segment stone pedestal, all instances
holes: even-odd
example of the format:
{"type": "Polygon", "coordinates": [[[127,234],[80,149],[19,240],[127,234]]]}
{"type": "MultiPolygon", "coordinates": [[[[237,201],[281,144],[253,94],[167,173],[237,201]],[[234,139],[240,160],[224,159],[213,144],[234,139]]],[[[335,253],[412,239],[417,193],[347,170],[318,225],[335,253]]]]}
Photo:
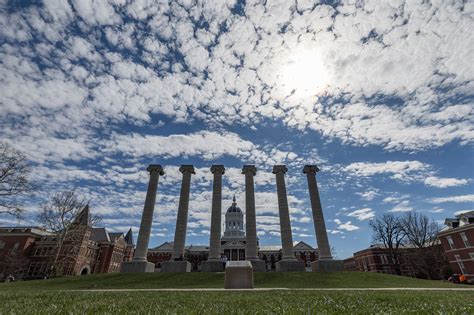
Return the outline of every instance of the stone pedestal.
{"type": "Polygon", "coordinates": [[[204,272],[223,272],[224,270],[224,262],[220,261],[205,261],[203,262],[202,263],[202,267],[201,271],[204,272]]]}
{"type": "Polygon", "coordinates": [[[161,271],[164,272],[191,272],[192,267],[191,263],[190,263],[186,261],[168,261],[162,263],[162,267],[161,271]]]}
{"type": "Polygon", "coordinates": [[[251,265],[252,263],[253,271],[256,272],[266,272],[266,262],[262,260],[250,260],[251,265]]]}
{"type": "Polygon", "coordinates": [[[276,271],[279,272],[305,272],[305,264],[303,261],[293,260],[281,260],[281,261],[275,263],[276,271]]]}
{"type": "Polygon", "coordinates": [[[334,260],[330,259],[332,260],[319,260],[311,263],[311,268],[313,272],[336,272],[343,271],[344,267],[343,262],[342,260],[334,260]]]}
{"type": "Polygon", "coordinates": [[[131,273],[150,272],[154,272],[155,266],[155,264],[145,261],[127,261],[129,262],[124,262],[122,263],[120,272],[123,273],[131,273]]]}
{"type": "Polygon", "coordinates": [[[225,289],[254,289],[253,275],[253,271],[252,264],[248,261],[230,261],[226,263],[225,274],[225,289]]]}

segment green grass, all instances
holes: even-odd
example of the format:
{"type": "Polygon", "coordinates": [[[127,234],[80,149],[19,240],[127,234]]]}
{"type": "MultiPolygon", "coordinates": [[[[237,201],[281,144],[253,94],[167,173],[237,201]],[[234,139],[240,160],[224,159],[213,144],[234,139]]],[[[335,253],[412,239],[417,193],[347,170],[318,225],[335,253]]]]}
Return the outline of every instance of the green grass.
{"type": "MultiPolygon", "coordinates": [[[[474,314],[474,292],[442,291],[357,291],[350,290],[338,291],[250,291],[243,292],[227,291],[195,291],[191,292],[151,291],[96,292],[90,291],[68,291],[88,289],[148,289],[181,288],[223,288],[224,273],[144,273],[142,274],[108,274],[59,278],[55,279],[0,284],[0,314],[62,314],[66,313],[89,314],[105,313],[112,314],[126,313],[181,314],[265,314],[273,313],[302,314],[327,313],[339,314],[396,313],[441,313],[474,314]]],[[[430,281],[380,274],[356,272],[324,273],[273,273],[254,273],[255,284],[257,288],[411,288],[445,288],[460,287],[443,281],[430,281]]]]}
{"type": "Polygon", "coordinates": [[[312,314],[319,313],[342,314],[370,314],[377,313],[408,314],[431,314],[435,313],[450,314],[474,314],[474,301],[472,292],[437,292],[421,291],[417,292],[357,291],[293,291],[237,292],[132,292],[80,292],[56,291],[34,292],[5,291],[0,293],[0,314],[8,314],[158,314],[312,314]]]}
{"type": "MultiPolygon", "coordinates": [[[[0,290],[58,290],[81,289],[138,289],[161,288],[223,288],[224,282],[224,273],[158,273],[124,274],[117,273],[113,274],[106,274],[85,276],[67,277],[52,279],[0,284],[0,290]]],[[[254,273],[255,287],[262,288],[353,288],[413,287],[429,288],[434,287],[459,287],[444,281],[433,281],[381,274],[357,272],[321,273],[302,272],[298,273],[284,273],[268,272],[268,273],[254,273]]]]}

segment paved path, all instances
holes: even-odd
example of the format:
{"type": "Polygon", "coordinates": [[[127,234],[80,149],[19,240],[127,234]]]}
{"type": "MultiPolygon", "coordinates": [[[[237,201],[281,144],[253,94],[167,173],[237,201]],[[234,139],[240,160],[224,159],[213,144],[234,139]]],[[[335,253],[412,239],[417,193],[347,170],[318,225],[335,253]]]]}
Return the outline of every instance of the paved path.
{"type": "Polygon", "coordinates": [[[96,292],[131,292],[135,291],[152,292],[156,291],[159,292],[216,292],[247,291],[255,292],[256,291],[474,291],[474,287],[459,287],[457,288],[266,288],[244,289],[234,289],[212,288],[203,288],[181,289],[171,289],[173,288],[159,289],[91,289],[69,290],[66,291],[96,292]]]}

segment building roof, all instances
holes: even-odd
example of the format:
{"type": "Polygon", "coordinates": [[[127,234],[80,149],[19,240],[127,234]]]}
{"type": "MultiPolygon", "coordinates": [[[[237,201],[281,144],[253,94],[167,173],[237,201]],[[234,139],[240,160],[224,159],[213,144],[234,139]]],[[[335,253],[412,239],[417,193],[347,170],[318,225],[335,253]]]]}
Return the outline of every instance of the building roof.
{"type": "Polygon", "coordinates": [[[15,227],[0,227],[0,234],[5,234],[3,233],[10,234],[31,234],[37,236],[48,236],[53,235],[52,233],[41,227],[33,226],[28,226],[20,227],[22,226],[19,226],[15,227]]]}
{"type": "Polygon", "coordinates": [[[90,212],[89,205],[87,204],[74,220],[74,223],[82,225],[88,225],[90,221],[90,212]]]}
{"type": "Polygon", "coordinates": [[[259,246],[259,251],[273,251],[277,252],[277,251],[281,250],[281,246],[273,245],[269,245],[271,246],[259,246]]]}
{"type": "Polygon", "coordinates": [[[227,209],[227,213],[236,213],[234,212],[242,213],[241,209],[237,206],[235,195],[233,197],[233,202],[231,206],[227,209]]]}
{"type": "Polygon", "coordinates": [[[442,229],[442,232],[452,229],[457,228],[459,228],[469,224],[473,224],[474,222],[474,209],[473,211],[469,211],[467,212],[461,213],[455,216],[455,218],[446,218],[444,223],[446,227],[442,229]]]}
{"type": "Polygon", "coordinates": [[[124,235],[123,234],[122,232],[117,232],[115,233],[108,233],[109,235],[109,237],[111,241],[114,241],[124,235]]]}
{"type": "Polygon", "coordinates": [[[132,229],[131,227],[125,236],[125,241],[128,245],[132,245],[132,246],[134,245],[133,240],[133,236],[132,229]]]}
{"type": "Polygon", "coordinates": [[[92,228],[91,238],[89,238],[93,241],[98,242],[110,242],[111,240],[108,233],[105,228],[92,228]]]}

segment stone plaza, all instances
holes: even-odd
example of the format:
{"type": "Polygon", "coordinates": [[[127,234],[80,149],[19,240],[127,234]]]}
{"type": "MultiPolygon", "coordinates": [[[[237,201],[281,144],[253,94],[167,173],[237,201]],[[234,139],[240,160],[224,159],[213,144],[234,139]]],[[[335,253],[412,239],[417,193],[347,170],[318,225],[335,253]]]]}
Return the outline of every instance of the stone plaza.
{"type": "MultiPolygon", "coordinates": [[[[147,261],[147,255],[158,184],[159,176],[165,174],[162,165],[151,165],[146,169],[150,174],[149,182],[139,232],[136,249],[132,260],[122,264],[121,272],[155,272],[154,264],[147,261]]],[[[319,168],[315,165],[305,165],[302,172],[306,174],[317,244],[319,251],[319,259],[311,263],[311,270],[324,272],[339,271],[343,269],[343,262],[333,259],[328,239],[316,177],[319,168]]],[[[161,272],[191,272],[191,264],[184,259],[191,180],[191,176],[195,173],[194,167],[190,165],[182,165],[179,170],[182,174],[182,179],[171,259],[162,263],[161,272]]],[[[293,240],[285,180],[285,175],[289,169],[284,165],[275,165],[272,172],[275,176],[276,181],[282,250],[281,260],[276,263],[276,272],[306,271],[304,262],[297,260],[293,250],[293,240]]],[[[221,229],[222,199],[222,178],[225,173],[225,165],[212,165],[210,170],[213,175],[213,183],[209,248],[209,257],[202,265],[202,271],[209,272],[224,272],[224,265],[221,259],[222,252],[221,229]]],[[[254,177],[257,171],[255,165],[244,165],[241,172],[245,177],[245,228],[246,240],[243,260],[249,262],[254,272],[262,272],[267,270],[265,261],[258,258],[258,243],[256,219],[254,177]]],[[[226,222],[229,217],[238,230],[232,231],[227,227],[223,237],[237,236],[243,224],[242,213],[236,205],[234,196],[233,204],[226,213],[226,222]]]]}

